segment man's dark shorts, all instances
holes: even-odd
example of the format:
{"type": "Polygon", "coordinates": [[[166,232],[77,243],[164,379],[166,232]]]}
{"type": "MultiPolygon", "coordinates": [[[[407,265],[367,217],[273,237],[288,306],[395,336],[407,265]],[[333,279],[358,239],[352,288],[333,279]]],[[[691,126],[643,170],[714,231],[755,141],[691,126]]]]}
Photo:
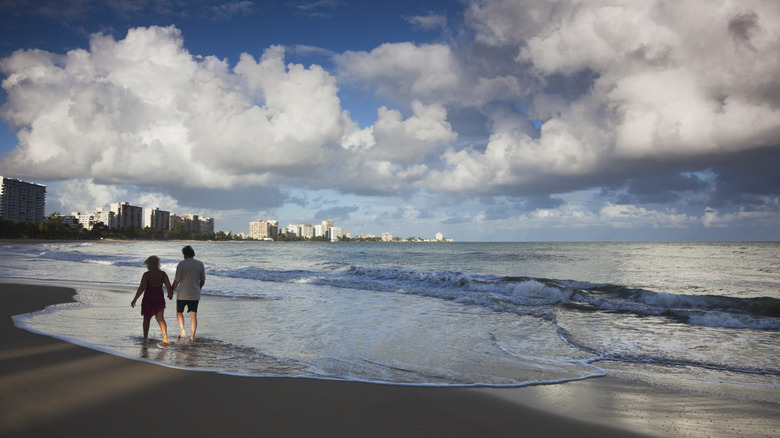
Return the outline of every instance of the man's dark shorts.
{"type": "Polygon", "coordinates": [[[193,312],[197,313],[198,306],[199,300],[177,300],[177,313],[184,313],[185,306],[188,307],[188,312],[193,312]]]}

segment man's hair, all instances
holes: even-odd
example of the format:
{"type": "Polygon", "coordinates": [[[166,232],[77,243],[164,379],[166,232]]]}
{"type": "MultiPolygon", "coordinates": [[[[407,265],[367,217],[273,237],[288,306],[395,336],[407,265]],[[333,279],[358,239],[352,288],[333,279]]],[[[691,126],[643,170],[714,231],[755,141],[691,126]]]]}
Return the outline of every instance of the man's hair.
{"type": "Polygon", "coordinates": [[[192,258],[196,255],[195,254],[194,250],[191,246],[187,245],[182,250],[182,252],[185,257],[192,258]]]}

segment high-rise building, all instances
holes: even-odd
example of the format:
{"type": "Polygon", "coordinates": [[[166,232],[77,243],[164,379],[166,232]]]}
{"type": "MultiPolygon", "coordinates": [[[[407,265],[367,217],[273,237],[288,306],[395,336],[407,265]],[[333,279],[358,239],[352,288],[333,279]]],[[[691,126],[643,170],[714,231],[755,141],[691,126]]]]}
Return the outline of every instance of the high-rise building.
{"type": "Polygon", "coordinates": [[[298,235],[303,238],[306,239],[312,239],[315,235],[315,231],[314,227],[310,224],[300,224],[298,227],[299,231],[298,235]]]}
{"type": "Polygon", "coordinates": [[[2,183],[0,187],[0,218],[16,222],[43,222],[45,217],[45,204],[46,186],[34,183],[30,183],[11,178],[5,178],[0,176],[2,183]]]}
{"type": "Polygon", "coordinates": [[[179,216],[173,213],[171,213],[169,219],[169,229],[171,230],[175,230],[179,225],[183,225],[183,219],[179,216]]]}
{"type": "Polygon", "coordinates": [[[269,237],[268,224],[265,220],[258,220],[256,221],[251,221],[249,224],[249,237],[253,239],[263,239],[269,237]]]}
{"type": "Polygon", "coordinates": [[[259,240],[264,239],[276,239],[278,232],[278,222],[272,221],[257,220],[250,222],[250,230],[249,234],[250,238],[259,240]]]}
{"type": "Polygon", "coordinates": [[[96,222],[95,219],[95,215],[89,212],[85,213],[76,212],[72,212],[71,214],[82,228],[86,230],[92,230],[96,222]]]}
{"type": "Polygon", "coordinates": [[[199,220],[199,224],[200,232],[205,232],[214,233],[214,219],[212,218],[207,218],[201,217],[199,220]]]}
{"type": "Polygon", "coordinates": [[[141,207],[131,205],[126,202],[120,203],[111,203],[111,211],[113,211],[115,216],[115,228],[119,229],[128,228],[143,228],[143,208],[141,207]]]}
{"type": "Polygon", "coordinates": [[[161,210],[156,207],[155,208],[145,209],[144,212],[144,227],[147,227],[164,230],[168,230],[170,226],[170,212],[161,210]]]}
{"type": "Polygon", "coordinates": [[[339,227],[336,227],[332,226],[328,228],[327,236],[329,240],[334,241],[335,241],[339,240],[342,236],[342,229],[339,227]]]}
{"type": "Polygon", "coordinates": [[[197,233],[201,232],[200,225],[200,220],[199,215],[188,212],[181,216],[182,222],[186,230],[190,232],[197,233]]]}
{"type": "Polygon", "coordinates": [[[116,217],[114,212],[109,210],[107,212],[100,207],[94,211],[89,211],[85,213],[94,216],[94,225],[101,223],[110,229],[114,229],[118,228],[116,224],[116,217]]]}

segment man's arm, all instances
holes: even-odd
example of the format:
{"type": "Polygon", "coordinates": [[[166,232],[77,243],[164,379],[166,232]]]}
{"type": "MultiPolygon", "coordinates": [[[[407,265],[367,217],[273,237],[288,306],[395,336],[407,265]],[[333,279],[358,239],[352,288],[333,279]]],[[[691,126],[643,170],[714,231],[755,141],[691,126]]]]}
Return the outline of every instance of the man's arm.
{"type": "Polygon", "coordinates": [[[168,296],[169,300],[172,299],[173,295],[173,292],[179,284],[179,282],[178,280],[174,280],[173,284],[172,284],[170,289],[168,293],[168,296]]]}

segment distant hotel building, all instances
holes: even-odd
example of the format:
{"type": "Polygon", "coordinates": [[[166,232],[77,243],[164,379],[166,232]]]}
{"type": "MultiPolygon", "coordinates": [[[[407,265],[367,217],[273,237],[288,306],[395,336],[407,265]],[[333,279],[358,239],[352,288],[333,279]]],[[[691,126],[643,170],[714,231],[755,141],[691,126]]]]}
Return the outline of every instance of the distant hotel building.
{"type": "Polygon", "coordinates": [[[105,211],[101,208],[94,211],[88,212],[88,214],[92,214],[94,217],[94,222],[103,224],[110,229],[116,229],[116,218],[113,211],[105,211]]]}
{"type": "Polygon", "coordinates": [[[298,225],[290,224],[286,227],[280,229],[277,221],[256,220],[249,223],[249,237],[258,240],[276,240],[277,238],[310,240],[323,237],[329,240],[337,241],[343,236],[348,238],[351,234],[343,232],[341,228],[334,226],[333,220],[326,220],[319,224],[315,225],[303,223],[298,225]]]}
{"type": "Polygon", "coordinates": [[[340,227],[330,226],[327,233],[327,238],[332,241],[338,241],[342,236],[343,235],[342,230],[340,227]]]}
{"type": "Polygon", "coordinates": [[[315,231],[314,227],[310,224],[300,224],[298,227],[298,235],[303,238],[306,239],[311,239],[315,237],[315,231]]]}
{"type": "Polygon", "coordinates": [[[179,216],[172,213],[169,216],[169,224],[167,229],[174,230],[180,226],[182,226],[186,231],[195,233],[206,232],[214,232],[214,218],[201,218],[197,215],[189,213],[179,216]]]}
{"type": "Polygon", "coordinates": [[[270,221],[258,220],[250,222],[249,237],[253,239],[261,240],[266,239],[276,239],[278,232],[278,221],[270,221]]]}
{"type": "Polygon", "coordinates": [[[131,205],[126,202],[110,204],[110,209],[114,214],[116,223],[114,228],[120,229],[127,228],[143,228],[143,208],[141,207],[131,205]]]}
{"type": "Polygon", "coordinates": [[[148,227],[163,230],[170,230],[170,225],[171,213],[167,211],[160,210],[159,208],[155,207],[156,208],[144,209],[144,227],[148,227]]]}
{"type": "Polygon", "coordinates": [[[96,223],[94,215],[89,213],[71,212],[71,216],[74,221],[74,225],[77,224],[82,228],[86,230],[92,230],[96,223]]]}
{"type": "Polygon", "coordinates": [[[46,187],[43,185],[25,182],[11,178],[5,178],[0,176],[2,183],[0,190],[0,218],[15,222],[43,222],[45,217],[45,205],[46,187]]]}
{"type": "Polygon", "coordinates": [[[115,213],[112,211],[105,211],[99,208],[94,211],[88,211],[83,213],[79,212],[72,212],[71,214],[74,222],[79,224],[84,230],[92,230],[96,224],[101,223],[110,229],[114,229],[118,227],[116,226],[115,213]]]}
{"type": "Polygon", "coordinates": [[[200,228],[200,232],[205,232],[214,233],[215,231],[215,223],[213,218],[200,218],[199,223],[200,228]]]}

